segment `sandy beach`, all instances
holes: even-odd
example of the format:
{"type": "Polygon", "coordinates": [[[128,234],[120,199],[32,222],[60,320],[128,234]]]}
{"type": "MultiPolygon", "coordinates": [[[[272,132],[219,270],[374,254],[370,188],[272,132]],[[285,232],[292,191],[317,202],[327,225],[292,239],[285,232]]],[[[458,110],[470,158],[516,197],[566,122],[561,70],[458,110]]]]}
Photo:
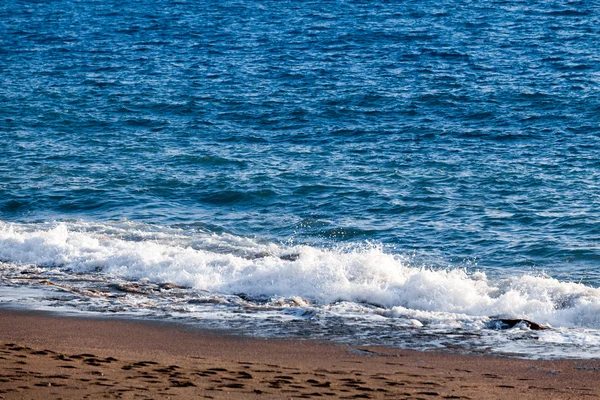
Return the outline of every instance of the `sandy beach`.
{"type": "Polygon", "coordinates": [[[600,360],[570,360],[536,361],[478,355],[459,355],[440,352],[419,352],[377,347],[355,347],[303,340],[264,340],[230,336],[213,332],[191,330],[177,325],[106,319],[68,318],[33,312],[0,311],[0,399],[132,398],[149,399],[166,398],[206,398],[229,399],[263,398],[284,399],[308,398],[473,399],[523,398],[530,399],[577,399],[598,398],[600,393],[600,360]]]}

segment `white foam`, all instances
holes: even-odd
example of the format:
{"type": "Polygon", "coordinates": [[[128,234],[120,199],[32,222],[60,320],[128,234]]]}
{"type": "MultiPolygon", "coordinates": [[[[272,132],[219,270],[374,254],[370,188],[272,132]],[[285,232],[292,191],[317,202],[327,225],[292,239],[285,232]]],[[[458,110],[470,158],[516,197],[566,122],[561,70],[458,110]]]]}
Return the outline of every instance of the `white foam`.
{"type": "Polygon", "coordinates": [[[580,284],[559,281],[550,277],[526,275],[515,275],[492,281],[483,273],[469,274],[462,269],[435,270],[414,266],[401,256],[386,253],[381,247],[371,246],[349,249],[324,249],[307,246],[284,246],[228,235],[215,235],[174,229],[123,224],[118,226],[84,224],[83,222],[33,225],[0,223],[0,260],[20,265],[29,264],[79,273],[99,272],[108,279],[148,280],[152,282],[168,282],[193,288],[227,294],[244,293],[255,296],[295,298],[298,303],[332,304],[338,301],[363,302],[379,306],[386,317],[405,318],[419,322],[445,323],[450,326],[458,321],[473,321],[473,317],[501,316],[528,319],[558,327],[571,327],[600,329],[600,290],[580,284]]]}

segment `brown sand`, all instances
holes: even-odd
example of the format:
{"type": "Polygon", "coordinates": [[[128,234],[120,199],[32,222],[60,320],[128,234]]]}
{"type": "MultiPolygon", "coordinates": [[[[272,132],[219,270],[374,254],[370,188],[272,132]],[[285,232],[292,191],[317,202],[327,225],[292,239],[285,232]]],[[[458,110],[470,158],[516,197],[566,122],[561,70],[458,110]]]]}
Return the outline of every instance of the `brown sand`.
{"type": "Polygon", "coordinates": [[[179,326],[106,319],[101,320],[57,317],[39,313],[0,311],[0,399],[62,399],[107,398],[166,399],[170,398],[265,399],[328,398],[417,399],[495,399],[504,398],[527,399],[591,399],[600,397],[600,360],[587,360],[534,361],[484,356],[453,355],[439,352],[416,352],[377,347],[354,347],[307,341],[249,339],[185,329],[179,326]]]}

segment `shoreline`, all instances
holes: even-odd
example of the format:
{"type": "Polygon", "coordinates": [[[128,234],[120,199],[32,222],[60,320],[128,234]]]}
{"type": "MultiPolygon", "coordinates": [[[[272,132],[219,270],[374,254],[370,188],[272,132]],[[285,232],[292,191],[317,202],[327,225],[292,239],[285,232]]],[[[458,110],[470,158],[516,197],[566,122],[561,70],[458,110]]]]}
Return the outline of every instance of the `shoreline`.
{"type": "Polygon", "coordinates": [[[531,360],[480,355],[464,355],[433,351],[423,352],[374,346],[350,346],[310,340],[262,339],[233,336],[220,332],[191,329],[176,324],[122,319],[59,316],[44,312],[0,309],[0,399],[99,398],[209,398],[232,399],[263,398],[447,398],[494,399],[507,396],[534,399],[600,398],[600,360],[531,360]]]}

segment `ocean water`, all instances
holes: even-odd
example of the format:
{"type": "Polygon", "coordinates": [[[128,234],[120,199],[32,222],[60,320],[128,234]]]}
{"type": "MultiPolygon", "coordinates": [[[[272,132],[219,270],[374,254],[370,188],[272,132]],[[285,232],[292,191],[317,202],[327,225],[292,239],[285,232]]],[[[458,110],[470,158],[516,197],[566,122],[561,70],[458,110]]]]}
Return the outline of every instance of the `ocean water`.
{"type": "Polygon", "coordinates": [[[591,1],[357,1],[15,0],[0,3],[0,306],[119,317],[160,319],[255,336],[314,338],[357,344],[379,344],[407,348],[507,354],[533,358],[598,357],[600,350],[600,60],[600,5],[591,1]],[[523,322],[508,329],[497,318],[525,319],[552,327],[538,332],[523,322]]]}

